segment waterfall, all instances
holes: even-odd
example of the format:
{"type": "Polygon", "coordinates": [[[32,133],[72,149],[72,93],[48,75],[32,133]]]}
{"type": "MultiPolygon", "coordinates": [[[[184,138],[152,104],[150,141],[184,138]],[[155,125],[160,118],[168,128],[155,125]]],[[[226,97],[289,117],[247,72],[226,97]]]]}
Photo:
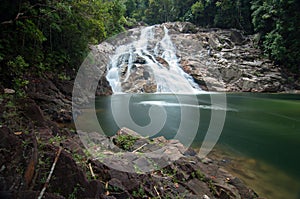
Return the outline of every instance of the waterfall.
{"type": "Polygon", "coordinates": [[[183,71],[180,66],[178,57],[176,55],[176,49],[170,37],[168,29],[163,25],[163,31],[164,35],[159,34],[155,34],[156,32],[160,33],[162,30],[161,26],[150,26],[142,29],[141,32],[140,37],[134,41],[123,45],[118,46],[107,67],[108,71],[106,77],[110,84],[114,93],[131,92],[146,92],[169,93],[195,93],[201,90],[198,85],[194,82],[192,77],[183,71]]]}

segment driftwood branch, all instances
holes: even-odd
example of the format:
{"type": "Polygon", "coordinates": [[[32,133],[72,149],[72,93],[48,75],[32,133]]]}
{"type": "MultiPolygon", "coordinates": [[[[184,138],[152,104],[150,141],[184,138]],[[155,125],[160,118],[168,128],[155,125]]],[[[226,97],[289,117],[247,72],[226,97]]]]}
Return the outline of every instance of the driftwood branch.
{"type": "Polygon", "coordinates": [[[141,149],[148,144],[146,143],[144,144],[133,151],[131,152],[134,153],[135,153],[141,149]]]}
{"type": "Polygon", "coordinates": [[[38,153],[37,140],[35,135],[32,136],[32,141],[34,148],[33,146],[31,157],[25,172],[24,177],[26,184],[26,186],[30,189],[34,186],[36,175],[37,177],[36,167],[38,160],[38,153]]]}
{"type": "Polygon", "coordinates": [[[56,156],[51,168],[50,172],[47,178],[43,188],[40,193],[38,199],[42,199],[43,196],[49,183],[55,168],[57,162],[61,153],[62,149],[62,147],[60,146],[56,154],[56,156]]]}
{"type": "Polygon", "coordinates": [[[92,176],[95,180],[95,176],[91,163],[87,164],[89,165],[89,168],[92,176]]]}
{"type": "Polygon", "coordinates": [[[154,187],[155,191],[159,199],[161,199],[161,197],[155,185],[154,187]]]}

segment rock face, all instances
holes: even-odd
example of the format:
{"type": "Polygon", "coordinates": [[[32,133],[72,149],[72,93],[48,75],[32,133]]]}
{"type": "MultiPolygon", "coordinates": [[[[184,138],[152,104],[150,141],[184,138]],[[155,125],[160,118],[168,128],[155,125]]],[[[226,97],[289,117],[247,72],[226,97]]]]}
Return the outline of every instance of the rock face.
{"type": "MultiPolygon", "coordinates": [[[[118,68],[113,75],[118,75],[121,92],[158,92],[161,86],[158,80],[157,73],[171,76],[171,70],[174,64],[178,64],[184,72],[190,75],[193,79],[203,90],[218,91],[234,91],[257,92],[275,92],[287,90],[285,85],[286,81],[281,72],[271,61],[261,55],[263,54],[256,48],[251,36],[244,36],[239,30],[201,29],[189,23],[178,22],[174,23],[167,23],[160,25],[152,26],[151,40],[147,40],[147,47],[141,51],[143,54],[133,52],[129,52],[122,57],[123,61],[116,64],[118,68]],[[162,44],[165,38],[165,27],[168,31],[168,36],[174,47],[176,58],[175,62],[170,62],[163,51],[162,44]],[[162,69],[158,72],[153,69],[153,63],[162,69]],[[145,50],[148,53],[145,60],[145,50]],[[154,62],[149,64],[149,58],[154,62]]],[[[103,79],[107,78],[107,70],[109,70],[111,61],[107,57],[114,58],[118,46],[126,45],[136,41],[141,40],[141,34],[145,28],[140,28],[132,29],[108,41],[93,47],[93,52],[96,56],[101,57],[101,61],[97,63],[100,70],[104,71],[102,75],[102,80],[99,87],[103,89],[96,94],[105,94],[110,93],[107,82],[103,79]],[[106,49],[105,53],[102,48],[106,49]]],[[[179,81],[173,80],[173,84],[178,84],[179,81]]]]}
{"type": "Polygon", "coordinates": [[[98,133],[87,133],[79,132],[82,140],[91,155],[92,153],[95,159],[99,160],[109,167],[118,170],[130,173],[147,173],[165,167],[181,157],[183,157],[187,149],[177,140],[167,140],[163,137],[155,138],[151,140],[141,136],[137,133],[127,128],[121,128],[115,136],[113,136],[109,141],[106,136],[98,133]],[[94,143],[97,143],[96,147],[94,143]]]}
{"type": "MultiPolygon", "coordinates": [[[[183,67],[184,71],[192,75],[194,79],[204,90],[220,91],[275,92],[284,90],[284,83],[285,81],[278,68],[273,65],[271,61],[263,57],[261,51],[255,48],[251,36],[243,36],[238,30],[204,29],[198,29],[197,33],[191,34],[179,34],[175,33],[172,37],[177,49],[177,53],[181,60],[181,66],[183,67]]],[[[184,25],[185,24],[167,24],[167,26],[176,30],[176,27],[184,25]]]]}
{"type": "MultiPolygon", "coordinates": [[[[184,153],[185,149],[182,144],[175,140],[167,140],[162,137],[152,140],[140,136],[135,132],[124,127],[112,138],[90,135],[91,140],[100,142],[94,145],[94,151],[104,146],[106,150],[97,151],[102,154],[96,158],[91,158],[84,149],[77,135],[66,129],[60,129],[59,134],[54,137],[51,128],[46,126],[40,127],[30,134],[19,132],[13,132],[3,125],[0,129],[1,136],[0,143],[0,161],[1,165],[0,172],[0,198],[37,198],[40,194],[52,166],[53,161],[58,158],[52,177],[47,187],[44,198],[56,199],[73,198],[97,198],[101,199],[110,198],[114,199],[129,198],[135,199],[146,198],[219,198],[223,199],[250,198],[257,198],[255,192],[248,188],[241,182],[219,166],[213,161],[202,160],[189,150],[189,154],[184,153]],[[126,136],[136,137],[129,147],[121,146],[119,141],[126,136]],[[58,149],[61,148],[61,154],[57,156],[58,149]],[[167,162],[165,168],[158,167],[167,162]],[[117,168],[126,168],[126,172],[117,168]],[[148,153],[147,157],[143,153],[148,153]]],[[[40,123],[45,124],[46,120],[40,123]]]]}
{"type": "Polygon", "coordinates": [[[104,136],[96,133],[89,133],[89,140],[99,144],[93,145],[87,150],[95,155],[91,161],[96,172],[101,176],[106,176],[109,186],[116,187],[107,194],[114,198],[119,198],[120,194],[125,198],[146,198],[159,196],[159,198],[222,198],[234,199],[239,198],[258,198],[257,194],[252,190],[248,188],[237,178],[228,173],[227,171],[221,168],[212,160],[200,159],[194,150],[185,148],[178,140],[167,140],[163,137],[159,137],[152,139],[146,138],[127,128],[121,128],[117,134],[110,138],[104,136]],[[105,167],[106,172],[97,169],[105,167]]]}

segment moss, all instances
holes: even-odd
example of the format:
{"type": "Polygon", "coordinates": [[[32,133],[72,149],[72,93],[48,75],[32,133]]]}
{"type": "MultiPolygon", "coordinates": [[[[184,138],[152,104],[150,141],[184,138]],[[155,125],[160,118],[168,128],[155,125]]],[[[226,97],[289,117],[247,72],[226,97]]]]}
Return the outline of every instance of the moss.
{"type": "Polygon", "coordinates": [[[146,195],[144,190],[142,186],[140,186],[138,190],[133,191],[132,196],[135,198],[144,198],[148,196],[146,195]]]}
{"type": "Polygon", "coordinates": [[[200,181],[205,181],[205,175],[199,170],[197,170],[195,174],[196,174],[197,179],[202,180],[200,181]]]}
{"type": "Polygon", "coordinates": [[[132,150],[132,148],[134,144],[138,138],[130,135],[121,135],[117,136],[114,140],[115,144],[122,149],[128,151],[132,150]]]}

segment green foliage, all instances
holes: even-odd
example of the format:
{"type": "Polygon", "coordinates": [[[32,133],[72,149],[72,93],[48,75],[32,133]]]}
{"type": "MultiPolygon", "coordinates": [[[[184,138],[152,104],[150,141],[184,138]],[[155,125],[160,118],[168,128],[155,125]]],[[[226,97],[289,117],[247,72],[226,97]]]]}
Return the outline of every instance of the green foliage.
{"type": "Polygon", "coordinates": [[[144,198],[148,196],[146,195],[144,190],[142,186],[140,186],[138,190],[134,190],[132,194],[133,197],[136,198],[144,198]]]}
{"type": "Polygon", "coordinates": [[[252,33],[253,29],[252,27],[250,15],[251,15],[250,8],[250,0],[241,0],[235,1],[225,0],[219,1],[221,0],[199,0],[191,6],[191,10],[185,14],[185,19],[199,25],[203,26],[225,28],[235,28],[240,29],[248,33],[252,33]]]}
{"type": "Polygon", "coordinates": [[[29,64],[25,62],[24,58],[22,56],[18,55],[17,57],[12,60],[10,60],[7,62],[7,66],[12,67],[14,71],[16,71],[17,74],[20,74],[24,72],[24,70],[26,70],[28,68],[29,64]]]}
{"type": "Polygon", "coordinates": [[[78,196],[79,191],[83,191],[86,190],[82,187],[80,186],[82,185],[78,184],[73,188],[72,194],[71,192],[68,196],[68,199],[77,199],[77,194],[78,196]]]}
{"type": "Polygon", "coordinates": [[[26,62],[22,56],[18,55],[18,56],[12,59],[7,62],[8,70],[9,71],[13,74],[15,78],[13,79],[14,87],[14,88],[19,96],[23,96],[24,94],[22,89],[30,82],[24,78],[23,75],[23,73],[24,75],[27,69],[28,71],[29,64],[27,63],[26,62]]]}
{"type": "Polygon", "coordinates": [[[275,1],[269,0],[265,1],[259,0],[253,0],[251,8],[253,11],[252,15],[252,19],[255,31],[259,32],[261,35],[261,39],[260,44],[266,55],[267,55],[273,60],[277,63],[284,65],[290,70],[295,71],[300,71],[300,62],[299,58],[300,54],[299,47],[300,49],[300,31],[298,27],[300,27],[300,16],[299,12],[300,8],[300,2],[295,0],[279,1],[275,1]]]}
{"type": "Polygon", "coordinates": [[[53,137],[52,137],[49,139],[49,143],[59,146],[62,141],[66,139],[64,136],[57,135],[53,137]]]}
{"type": "Polygon", "coordinates": [[[144,1],[136,0],[126,0],[125,2],[126,10],[126,14],[127,18],[133,18],[137,21],[142,21],[146,23],[151,25],[165,22],[173,21],[184,20],[183,18],[185,14],[196,1],[197,0],[188,0],[184,1],[178,0],[142,0],[144,1]]]}
{"type": "Polygon", "coordinates": [[[287,66],[287,69],[299,72],[300,68],[299,54],[300,44],[300,13],[300,2],[296,0],[239,0],[235,1],[227,0],[189,0],[185,1],[175,0],[124,0],[125,2],[127,21],[143,21],[149,24],[155,24],[170,21],[189,21],[197,25],[205,27],[232,28],[240,29],[248,34],[259,33],[261,35],[259,43],[266,55],[270,57],[276,63],[287,66]]]}
{"type": "Polygon", "coordinates": [[[185,1],[175,0],[145,0],[141,1],[133,0],[125,0],[126,12],[126,16],[129,18],[133,18],[137,21],[143,21],[149,24],[156,24],[171,21],[189,21],[198,25],[202,26],[228,28],[236,28],[241,29],[248,33],[252,33],[253,29],[251,22],[250,0],[240,0],[236,1],[224,0],[189,0],[185,1]]]}
{"type": "Polygon", "coordinates": [[[264,49],[266,54],[267,54],[274,60],[284,60],[285,52],[286,54],[286,49],[284,45],[284,41],[282,35],[275,31],[273,31],[271,32],[266,34],[265,39],[263,42],[264,49]]]}
{"type": "Polygon", "coordinates": [[[30,74],[44,75],[48,73],[54,73],[62,79],[72,79],[76,71],[87,54],[89,44],[96,44],[124,30],[124,27],[133,27],[140,21],[150,24],[155,24],[170,21],[188,21],[204,27],[235,28],[240,29],[247,33],[259,32],[261,36],[259,43],[266,54],[277,63],[286,65],[288,69],[300,72],[299,52],[300,44],[300,2],[296,0],[240,0],[234,1],[224,0],[96,0],[58,1],[54,0],[1,0],[0,6],[0,82],[6,87],[14,88],[19,95],[23,96],[30,74]]]}
{"type": "Polygon", "coordinates": [[[1,82],[8,87],[18,87],[19,90],[26,83],[21,81],[26,78],[26,73],[42,75],[49,72],[54,73],[58,72],[63,73],[70,71],[76,71],[87,54],[89,43],[95,44],[101,42],[109,36],[123,31],[125,6],[118,0],[110,1],[102,1],[98,0],[94,1],[87,0],[69,1],[43,0],[36,1],[34,0],[12,0],[3,0],[0,4],[0,62],[1,66],[0,70],[1,78],[1,82]]]}
{"type": "Polygon", "coordinates": [[[138,138],[130,135],[118,135],[114,141],[117,146],[127,151],[131,150],[134,144],[138,138]]]}

